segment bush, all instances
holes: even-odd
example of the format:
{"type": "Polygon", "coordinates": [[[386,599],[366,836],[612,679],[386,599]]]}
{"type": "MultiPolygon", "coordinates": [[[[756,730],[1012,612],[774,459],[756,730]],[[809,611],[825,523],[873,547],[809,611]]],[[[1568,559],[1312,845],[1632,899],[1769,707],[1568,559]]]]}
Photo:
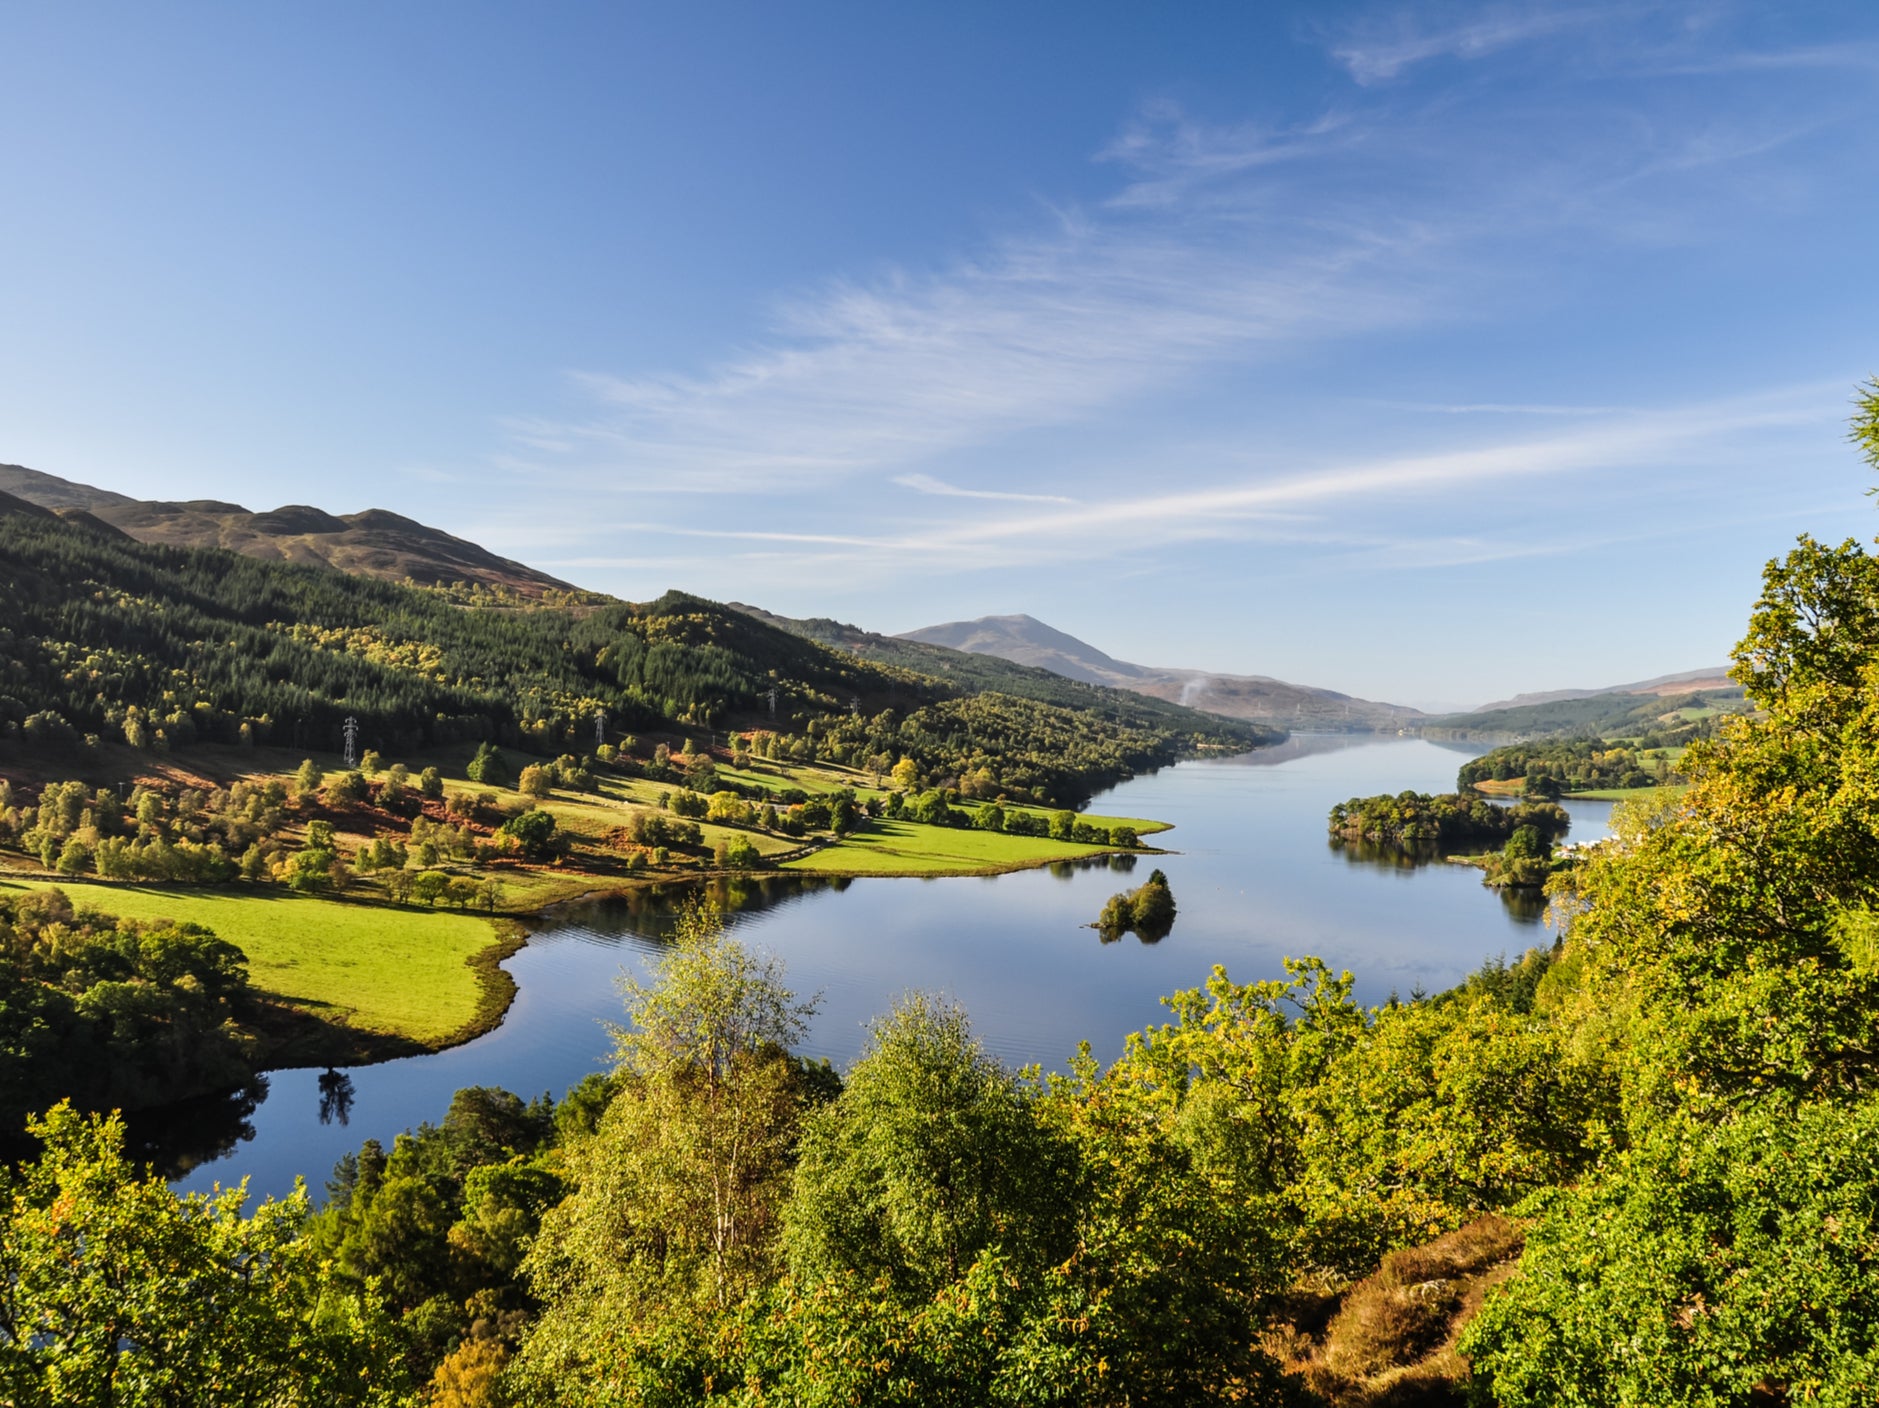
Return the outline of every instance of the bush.
{"type": "Polygon", "coordinates": [[[762,863],[761,854],[749,838],[739,835],[719,844],[716,850],[716,861],[722,867],[736,869],[754,869],[762,863]]]}
{"type": "Polygon", "coordinates": [[[1491,1298],[1460,1344],[1496,1401],[1511,1408],[1561,1403],[1755,1403],[1771,1384],[1805,1386],[1809,1401],[1837,1405],[1869,1405],[1879,1374],[1879,1303],[1870,1292],[1879,1276],[1879,1101],[1852,1107],[1759,1108],[1716,1123],[1688,1118],[1660,1128],[1645,1147],[1616,1160],[1604,1176],[1578,1189],[1548,1193],[1544,1217],[1530,1235],[1519,1275],[1491,1298]]]}
{"type": "Polygon", "coordinates": [[[508,787],[513,779],[513,774],[507,761],[498,749],[486,742],[480,745],[477,752],[466,769],[466,774],[471,781],[490,787],[508,787]]]}
{"type": "Polygon", "coordinates": [[[555,819],[551,814],[539,809],[532,809],[508,820],[497,831],[498,837],[505,838],[524,855],[532,859],[542,859],[555,853],[559,844],[555,819]]]}
{"type": "Polygon", "coordinates": [[[1176,916],[1176,907],[1165,874],[1156,868],[1145,883],[1133,891],[1111,897],[1101,912],[1096,924],[1105,942],[1112,942],[1126,932],[1135,932],[1142,941],[1152,943],[1164,937],[1171,931],[1176,916]]]}
{"type": "Polygon", "coordinates": [[[337,809],[351,808],[363,802],[367,795],[367,786],[364,774],[358,770],[341,774],[324,788],[324,799],[328,805],[337,809]]]}

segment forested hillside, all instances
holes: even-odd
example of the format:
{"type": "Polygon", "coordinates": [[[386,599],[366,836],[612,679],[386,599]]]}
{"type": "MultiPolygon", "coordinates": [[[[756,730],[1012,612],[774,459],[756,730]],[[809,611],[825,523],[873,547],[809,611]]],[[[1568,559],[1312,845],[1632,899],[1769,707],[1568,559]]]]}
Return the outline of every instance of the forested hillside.
{"type": "Polygon", "coordinates": [[[1649,736],[1653,746],[1672,746],[1714,734],[1716,717],[1747,712],[1749,706],[1740,687],[1670,695],[1613,693],[1554,700],[1437,718],[1425,722],[1420,729],[1424,737],[1453,739],[1593,735],[1606,737],[1649,736]]]}
{"type": "Polygon", "coordinates": [[[149,546],[0,504],[0,735],[55,753],[81,754],[87,735],[170,749],[202,740],[336,750],[345,717],[357,717],[362,745],[400,753],[443,742],[489,739],[551,754],[592,739],[597,712],[616,729],[757,727],[817,735],[826,756],[860,762],[867,748],[918,755],[925,771],[957,771],[996,752],[1015,784],[1064,802],[1201,744],[1245,748],[1270,735],[1187,711],[1124,711],[1099,690],[1083,705],[989,697],[978,689],[835,651],[708,601],[673,592],[650,604],[531,605],[466,603],[453,594],[202,549],[149,546]]]}
{"type": "Polygon", "coordinates": [[[1461,765],[1457,785],[1465,790],[1479,783],[1521,780],[1531,795],[1552,795],[1605,788],[1627,790],[1682,781],[1660,732],[1629,740],[1579,736],[1503,746],[1461,765]]]}

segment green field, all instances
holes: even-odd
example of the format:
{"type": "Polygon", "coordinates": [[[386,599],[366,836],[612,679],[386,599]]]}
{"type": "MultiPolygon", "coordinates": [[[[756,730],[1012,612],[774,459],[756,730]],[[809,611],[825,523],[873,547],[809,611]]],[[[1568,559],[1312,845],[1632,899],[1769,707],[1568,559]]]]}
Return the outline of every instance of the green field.
{"type": "Polygon", "coordinates": [[[783,869],[823,874],[890,875],[933,875],[990,873],[1103,854],[1111,848],[993,832],[934,826],[898,820],[872,822],[866,829],[804,857],[784,863],[783,869]]]}
{"type": "Polygon", "coordinates": [[[1676,796],[1687,790],[1684,784],[1623,789],[1607,788],[1566,794],[1567,798],[1573,800],[1624,801],[1647,800],[1653,801],[1676,796]]]}
{"type": "MultiPolygon", "coordinates": [[[[469,960],[500,943],[503,934],[490,919],[463,913],[393,908],[303,896],[275,887],[220,890],[62,881],[57,883],[77,905],[128,918],[199,923],[244,951],[254,987],[323,1018],[366,1031],[404,1037],[427,1046],[441,1045],[475,1023],[483,1012],[484,982],[469,960]]],[[[0,882],[0,889],[51,888],[53,881],[0,882]]]]}
{"type": "Polygon", "coordinates": [[[745,785],[758,785],[774,790],[797,788],[807,793],[833,793],[851,786],[861,798],[877,794],[879,790],[870,785],[871,774],[846,771],[836,772],[827,765],[808,766],[765,762],[744,768],[719,764],[716,768],[719,777],[745,785]]]}

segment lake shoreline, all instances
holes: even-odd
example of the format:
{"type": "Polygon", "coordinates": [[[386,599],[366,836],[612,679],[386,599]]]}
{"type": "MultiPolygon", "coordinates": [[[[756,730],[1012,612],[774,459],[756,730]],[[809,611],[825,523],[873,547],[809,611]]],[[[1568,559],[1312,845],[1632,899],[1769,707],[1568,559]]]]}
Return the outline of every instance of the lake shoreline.
{"type": "MultiPolygon", "coordinates": [[[[787,964],[791,987],[822,998],[803,1052],[844,1067],[863,1050],[869,1023],[908,990],[941,993],[968,1009],[988,1053],[1011,1066],[1063,1070],[1086,1039],[1101,1062],[1118,1055],[1128,1034],[1168,1019],[1162,997],[1203,984],[1216,963],[1241,982],[1280,974],[1284,957],[1314,955],[1357,974],[1360,1001],[1452,986],[1485,960],[1548,940],[1535,913],[1509,906],[1454,866],[1399,867],[1328,847],[1322,834],[1324,808],[1362,788],[1429,789],[1451,779],[1462,751],[1408,739],[1308,738],[1231,759],[1192,760],[1136,778],[1090,801],[1089,812],[1165,818],[1182,844],[1133,869],[1110,848],[1073,847],[1093,864],[1046,864],[945,885],[890,883],[920,877],[820,875],[793,869],[610,877],[528,893],[525,941],[496,967],[516,983],[499,1020],[479,1037],[428,1054],[352,1067],[349,1123],[321,1121],[323,1069],[273,1069],[263,1099],[220,1126],[217,1140],[200,1140],[178,1124],[163,1151],[175,1150],[179,1189],[202,1190],[252,1175],[257,1193],[286,1191],[296,1175],[316,1177],[368,1136],[388,1145],[398,1131],[440,1118],[457,1088],[497,1085],[529,1098],[562,1092],[608,1062],[607,1023],[621,1020],[616,980],[623,970],[644,981],[665,947],[687,892],[709,884],[734,934],[787,964]],[[1172,933],[1157,943],[1104,943],[1088,924],[1115,891],[1137,885],[1150,867],[1164,868],[1182,907],[1172,933]]],[[[1606,806],[1573,804],[1580,826],[1596,836],[1606,806]]],[[[937,831],[959,843],[987,833],[937,831]]]]}

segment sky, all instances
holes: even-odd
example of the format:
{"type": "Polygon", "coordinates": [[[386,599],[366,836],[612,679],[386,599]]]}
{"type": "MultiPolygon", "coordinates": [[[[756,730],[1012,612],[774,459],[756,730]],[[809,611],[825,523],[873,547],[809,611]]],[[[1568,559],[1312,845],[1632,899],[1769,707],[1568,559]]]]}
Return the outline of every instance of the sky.
{"type": "Polygon", "coordinates": [[[1525,690],[1598,686],[1721,663],[1744,627],[1764,564],[1800,535],[1873,537],[1872,476],[1845,440],[1854,389],[1879,367],[1879,4],[1854,3],[1264,4],[412,4],[7,5],[0,26],[0,459],[142,497],[398,510],[588,587],[641,601],[671,588],[894,632],[990,613],[1025,612],[1134,662],[1273,676],[1424,707],[1462,707],[1525,690]]]}

